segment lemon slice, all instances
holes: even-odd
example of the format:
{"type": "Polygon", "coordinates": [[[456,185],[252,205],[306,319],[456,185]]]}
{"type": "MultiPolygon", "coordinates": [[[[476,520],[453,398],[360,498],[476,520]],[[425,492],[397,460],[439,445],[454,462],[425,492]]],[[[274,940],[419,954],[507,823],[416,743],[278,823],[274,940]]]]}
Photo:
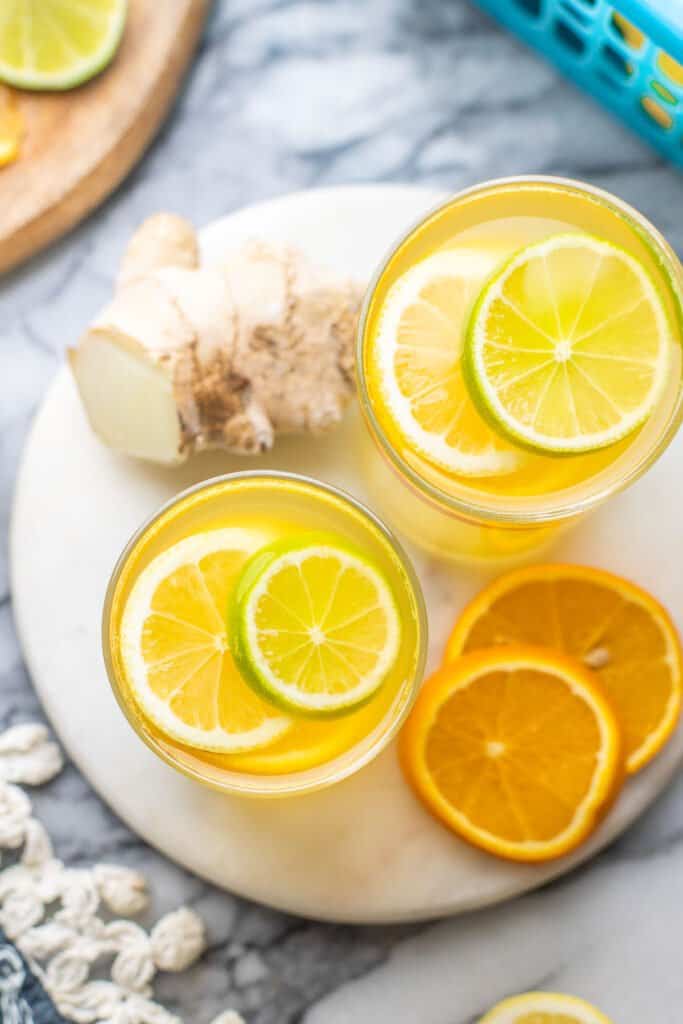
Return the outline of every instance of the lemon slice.
{"type": "Polygon", "coordinates": [[[19,88],[39,90],[65,90],[83,83],[102,70],[111,60],[120,42],[126,18],[127,0],[9,0],[0,12],[0,80],[19,88]]]}
{"type": "Polygon", "coordinates": [[[512,258],[486,287],[471,315],[465,351],[465,370],[474,398],[501,434],[545,453],[577,453],[599,449],[619,441],[641,425],[653,411],[666,383],[672,345],[672,330],[656,286],[642,265],[622,249],[589,235],[563,234],[525,248],[512,258]]]}
{"type": "Polygon", "coordinates": [[[453,473],[470,476],[498,475],[515,471],[525,459],[524,454],[503,440],[482,418],[471,399],[463,378],[461,359],[464,341],[464,329],[471,306],[484,282],[500,262],[500,253],[463,248],[438,253],[413,266],[389,290],[378,326],[370,369],[371,375],[376,376],[382,402],[390,419],[407,445],[431,462],[453,473]]]}
{"type": "Polygon", "coordinates": [[[481,1020],[479,1024],[611,1024],[610,1020],[602,1013],[584,1000],[568,995],[553,993],[532,992],[507,999],[497,1005],[481,1020]]]}
{"type": "Polygon", "coordinates": [[[292,726],[291,720],[261,700],[243,680],[231,657],[226,627],[227,611],[237,577],[250,556],[269,539],[261,531],[227,528],[187,537],[154,559],[136,579],[124,608],[121,624],[121,656],[132,695],[143,712],[163,733],[191,747],[225,753],[252,750],[273,742],[292,726]]]}
{"type": "Polygon", "coordinates": [[[358,553],[348,548],[340,538],[324,536],[277,543],[258,555],[244,571],[236,590],[232,616],[234,654],[244,675],[259,692],[278,705],[301,714],[324,716],[349,712],[370,699],[379,689],[397,658],[401,635],[399,616],[390,585],[378,569],[358,553]]]}

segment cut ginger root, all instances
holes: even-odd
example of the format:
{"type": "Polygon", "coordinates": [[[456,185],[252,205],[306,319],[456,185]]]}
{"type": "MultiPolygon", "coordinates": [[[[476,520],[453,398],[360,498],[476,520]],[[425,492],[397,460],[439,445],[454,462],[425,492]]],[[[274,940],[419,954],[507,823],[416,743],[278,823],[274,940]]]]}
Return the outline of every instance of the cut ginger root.
{"type": "Polygon", "coordinates": [[[321,432],[337,424],[353,394],[353,345],[360,299],[359,289],[339,275],[310,264],[301,253],[286,246],[250,242],[220,265],[201,266],[194,227],[181,217],[162,212],[147,219],[131,239],[123,259],[114,296],[68,356],[91,427],[107,445],[126,454],[164,464],[181,463],[194,453],[213,448],[249,455],[270,449],[278,433],[321,432]]]}

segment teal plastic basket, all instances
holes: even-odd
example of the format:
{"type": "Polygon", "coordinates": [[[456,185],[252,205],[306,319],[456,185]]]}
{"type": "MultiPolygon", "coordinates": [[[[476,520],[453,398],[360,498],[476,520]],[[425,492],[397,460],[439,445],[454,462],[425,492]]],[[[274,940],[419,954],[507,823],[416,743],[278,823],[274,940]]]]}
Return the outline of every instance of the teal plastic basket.
{"type": "Polygon", "coordinates": [[[575,82],[601,101],[640,135],[676,164],[683,167],[683,0],[619,0],[616,4],[601,0],[474,0],[478,5],[547,57],[575,82]]]}

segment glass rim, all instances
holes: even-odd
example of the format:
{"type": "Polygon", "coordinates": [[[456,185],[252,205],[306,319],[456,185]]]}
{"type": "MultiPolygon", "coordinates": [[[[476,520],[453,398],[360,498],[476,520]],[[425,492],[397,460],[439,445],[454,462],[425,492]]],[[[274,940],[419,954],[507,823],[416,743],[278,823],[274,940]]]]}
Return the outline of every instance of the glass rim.
{"type": "Polygon", "coordinates": [[[679,322],[683,331],[683,284],[681,264],[676,253],[658,229],[643,215],[628,203],[604,189],[574,179],[549,175],[519,175],[491,179],[469,186],[448,196],[429,209],[409,226],[392,244],[375,270],[365,290],[357,328],[355,354],[359,405],[373,441],[398,475],[429,504],[465,520],[512,527],[532,527],[573,518],[596,507],[640,478],[668,447],[683,419],[683,389],[679,389],[677,399],[667,420],[649,448],[620,478],[610,481],[580,497],[567,499],[538,508],[502,508],[447,492],[426,479],[401,455],[385,432],[374,410],[367,383],[365,360],[367,318],[373,297],[384,272],[401,247],[426,223],[459,201],[478,194],[513,186],[552,186],[587,195],[610,209],[639,234],[647,236],[648,243],[656,248],[656,256],[664,265],[675,305],[679,313],[679,322]]]}
{"type": "MultiPolygon", "coordinates": [[[[260,797],[276,797],[306,794],[340,782],[370,763],[394,738],[416,699],[424,675],[428,650],[428,620],[423,590],[412,561],[401,543],[388,525],[365,504],[341,488],[300,473],[279,470],[257,469],[222,474],[205,479],[182,490],[165,502],[141,523],[127,541],[112,570],[104,597],[101,624],[102,653],[109,685],[120,708],[133,730],[149,749],[174,769],[192,780],[226,794],[260,797]],[[249,480],[290,482],[324,492],[350,508],[378,532],[397,560],[404,574],[414,603],[416,618],[416,653],[410,681],[406,680],[384,717],[369,734],[332,759],[303,771],[271,775],[225,770],[226,782],[208,778],[200,770],[178,759],[155,734],[143,728],[143,722],[134,715],[124,695],[111,654],[111,614],[116,589],[125,566],[139,542],[160,519],[186,499],[212,487],[249,480]]],[[[195,757],[200,762],[201,750],[195,757]]]]}

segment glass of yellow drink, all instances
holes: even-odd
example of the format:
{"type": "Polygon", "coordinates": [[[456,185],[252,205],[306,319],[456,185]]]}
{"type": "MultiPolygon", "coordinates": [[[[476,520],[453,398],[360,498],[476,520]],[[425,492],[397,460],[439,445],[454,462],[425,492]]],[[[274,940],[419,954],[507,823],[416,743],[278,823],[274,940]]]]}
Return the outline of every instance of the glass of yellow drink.
{"type": "MultiPolygon", "coordinates": [[[[421,588],[407,557],[386,527],[366,508],[338,490],[291,473],[245,472],[212,479],[180,494],[147,521],[131,539],[114,569],[106,596],[103,615],[103,650],[108,676],[116,698],[134,730],[159,757],[189,777],[220,790],[255,796],[282,796],[314,790],[343,779],[373,759],[397,732],[416,694],[423,673],[428,635],[421,588]],[[358,704],[324,717],[286,708],[250,685],[238,667],[229,615],[242,562],[256,561],[262,551],[286,552],[303,542],[333,544],[333,552],[351,552],[358,566],[368,565],[390,595],[399,629],[392,660],[379,686],[358,704]],[[248,737],[246,745],[209,742],[225,718],[248,737]],[[147,671],[152,690],[141,700],[137,670],[147,671]],[[145,612],[137,614],[146,590],[153,595],[145,612]],[[223,704],[216,720],[208,720],[214,702],[223,704]]],[[[364,653],[372,632],[373,605],[363,613],[364,581],[357,582],[359,597],[336,623],[326,621],[350,575],[318,559],[314,584],[323,588],[325,610],[314,627],[300,625],[296,602],[303,571],[298,569],[273,598],[277,612],[290,617],[298,640],[288,663],[292,675],[302,674],[302,646],[310,644],[308,663],[319,654],[315,646],[326,629],[338,644],[333,662],[339,672],[364,653]]]]}
{"type": "Polygon", "coordinates": [[[563,179],[526,177],[485,183],[456,194],[398,240],[378,270],[367,293],[358,333],[357,366],[360,400],[369,435],[362,457],[367,485],[381,514],[412,541],[442,557],[490,564],[531,554],[556,536],[557,531],[638,478],[668,446],[682,419],[681,313],[683,276],[677,257],[660,233],[633,208],[602,190],[563,179]],[[656,400],[634,428],[590,450],[544,451],[493,424],[474,391],[463,351],[490,279],[502,274],[523,250],[543,252],[545,242],[561,250],[564,238],[574,247],[584,239],[597,253],[572,268],[572,285],[584,297],[572,306],[560,272],[548,283],[547,269],[557,252],[525,269],[523,301],[518,301],[520,270],[510,286],[517,332],[528,330],[529,367],[522,365],[519,346],[513,357],[499,322],[499,372],[508,358],[511,387],[533,377],[539,364],[535,346],[555,342],[556,375],[540,399],[546,421],[552,419],[553,395],[568,372],[593,395],[596,420],[612,397],[600,383],[605,366],[626,392],[642,361],[634,353],[639,329],[647,348],[650,327],[637,327],[644,308],[640,294],[627,295],[632,281],[640,274],[662,326],[659,357],[666,362],[656,400]],[[569,368],[573,354],[598,337],[603,347],[575,370],[569,368]],[[455,303],[448,273],[468,275],[468,292],[455,303]],[[604,293],[599,290],[605,255],[628,273],[615,270],[604,293]],[[551,294],[555,323],[549,320],[544,295],[551,294]],[[443,355],[449,343],[458,360],[443,355]],[[469,395],[467,408],[458,406],[463,394],[469,395]],[[583,380],[585,366],[591,368],[590,381],[583,380]],[[571,307],[571,317],[562,322],[563,312],[571,307]],[[619,346],[628,341],[628,358],[619,346]]]}

